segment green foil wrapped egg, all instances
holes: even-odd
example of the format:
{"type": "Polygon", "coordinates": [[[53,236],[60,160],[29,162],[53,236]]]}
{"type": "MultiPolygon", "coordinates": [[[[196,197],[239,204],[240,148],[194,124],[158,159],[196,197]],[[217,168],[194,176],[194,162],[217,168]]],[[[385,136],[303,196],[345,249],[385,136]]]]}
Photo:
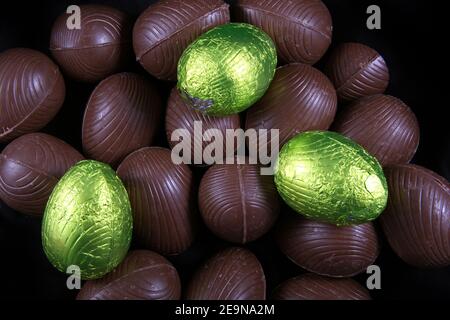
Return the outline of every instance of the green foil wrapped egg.
{"type": "Polygon", "coordinates": [[[275,169],[275,180],[276,186],[281,196],[289,206],[299,213],[313,219],[334,224],[339,226],[364,223],[375,219],[384,209],[387,202],[388,190],[385,176],[379,162],[360,146],[351,140],[337,133],[326,131],[311,131],[297,135],[285,144],[279,154],[275,169]]]}
{"type": "Polygon", "coordinates": [[[86,160],[80,162],[74,166],[63,176],[54,189],[47,204],[43,218],[42,233],[43,248],[48,258],[53,265],[62,272],[66,272],[69,266],[74,265],[80,267],[81,279],[95,279],[101,277],[116,267],[124,258],[128,250],[132,235],[132,216],[130,204],[126,189],[114,171],[107,165],[96,161],[86,160]]]}
{"type": "Polygon", "coordinates": [[[251,25],[243,23],[231,23],[216,27],[202,35],[187,48],[180,59],[178,65],[178,87],[182,96],[196,109],[213,116],[222,116],[239,113],[249,107],[262,97],[268,88],[273,78],[277,62],[276,48],[270,37],[260,29],[251,25]]]}

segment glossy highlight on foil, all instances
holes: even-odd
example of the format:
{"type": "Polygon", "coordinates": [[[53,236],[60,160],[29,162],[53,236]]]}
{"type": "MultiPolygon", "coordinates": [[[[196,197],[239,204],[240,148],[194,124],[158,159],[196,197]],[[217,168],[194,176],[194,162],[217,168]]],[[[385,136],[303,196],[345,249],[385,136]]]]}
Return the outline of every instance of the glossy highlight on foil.
{"type": "Polygon", "coordinates": [[[42,241],[44,250],[50,262],[62,272],[66,272],[67,268],[72,265],[79,267],[82,279],[96,279],[113,270],[124,258],[129,248],[132,234],[132,220],[131,207],[125,187],[115,173],[108,165],[92,160],[83,160],[69,170],[61,179],[54,189],[47,204],[42,225],[42,241]]]}
{"type": "Polygon", "coordinates": [[[202,35],[185,50],[178,63],[178,82],[177,86],[181,94],[190,103],[192,107],[209,115],[221,116],[239,113],[249,107],[261,98],[268,88],[274,76],[277,62],[276,48],[270,37],[257,27],[242,23],[230,23],[216,27],[202,35]]]}
{"type": "Polygon", "coordinates": [[[287,204],[299,213],[314,219],[339,225],[359,224],[373,220],[384,210],[387,202],[387,185],[382,168],[376,159],[355,142],[337,133],[326,131],[310,131],[298,135],[289,141],[281,150],[275,169],[275,183],[280,194],[287,204]]]}

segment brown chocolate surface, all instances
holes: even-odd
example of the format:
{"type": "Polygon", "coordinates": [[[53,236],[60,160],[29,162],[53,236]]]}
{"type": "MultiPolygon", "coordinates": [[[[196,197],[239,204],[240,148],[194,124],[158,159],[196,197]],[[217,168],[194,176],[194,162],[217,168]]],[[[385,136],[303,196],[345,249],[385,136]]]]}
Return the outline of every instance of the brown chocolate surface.
{"type": "Polygon", "coordinates": [[[151,5],[140,15],[135,24],[133,31],[133,46],[137,59],[148,72],[159,79],[176,81],[177,77],[177,67],[178,61],[186,47],[203,33],[218,25],[230,22],[229,6],[221,0],[164,0],[151,5]]]}
{"type": "Polygon", "coordinates": [[[373,264],[378,255],[380,250],[377,236],[373,223],[369,223],[351,226],[339,227],[330,224],[318,222],[304,218],[300,216],[292,216],[283,221],[277,231],[277,242],[282,252],[288,256],[288,258],[301,267],[311,272],[325,276],[336,277],[350,277],[366,271],[367,267],[373,264]]]}
{"type": "Polygon", "coordinates": [[[193,174],[186,164],[176,165],[171,161],[171,151],[167,149],[158,147],[151,147],[137,150],[124,159],[117,170],[117,174],[122,180],[128,192],[133,212],[133,220],[134,234],[140,242],[150,249],[163,254],[177,254],[183,252],[192,244],[194,237],[196,215],[195,208],[195,199],[193,195],[193,174]]]}
{"type": "MultiPolygon", "coordinates": [[[[206,131],[211,129],[220,131],[224,138],[223,145],[223,150],[226,151],[226,130],[228,129],[235,130],[240,128],[240,118],[238,114],[222,117],[215,117],[206,115],[201,112],[194,109],[182,98],[176,87],[172,89],[167,105],[165,120],[165,127],[167,139],[169,144],[172,148],[178,144],[183,139],[172,141],[171,137],[174,131],[178,129],[185,130],[189,133],[191,141],[191,155],[187,157],[193,165],[194,163],[194,152],[196,149],[201,150],[202,154],[205,149],[212,141],[204,141],[201,136],[194,135],[195,121],[201,122],[202,132],[201,131],[202,136],[206,131]]],[[[239,145],[235,140],[235,152],[239,145]]],[[[178,136],[175,135],[175,139],[179,139],[178,136]]],[[[206,134],[204,138],[210,138],[206,134]]]]}
{"type": "Polygon", "coordinates": [[[44,133],[31,133],[18,138],[10,143],[6,147],[0,155],[0,197],[7,205],[16,210],[23,213],[42,216],[44,212],[47,201],[53,189],[58,181],[71,166],[84,159],[80,153],[62,140],[44,133]]]}
{"type": "Polygon", "coordinates": [[[261,175],[260,166],[249,164],[248,158],[244,164],[232,164],[216,164],[207,171],[202,179],[199,190],[199,206],[204,222],[212,232],[222,239],[237,243],[245,243],[255,240],[263,235],[272,227],[278,216],[280,208],[278,196],[273,180],[273,176],[261,175]]]}
{"type": "MultiPolygon", "coordinates": [[[[251,107],[247,113],[245,129],[279,129],[279,137],[280,147],[291,138],[301,132],[312,130],[327,130],[333,122],[337,107],[337,100],[335,91],[330,81],[318,70],[308,65],[296,63],[283,66],[277,69],[275,76],[268,90],[261,100],[251,107]]],[[[272,136],[268,133],[268,142],[272,136]]]]}
{"type": "Polygon", "coordinates": [[[51,121],[60,109],[64,101],[65,95],[65,83],[57,65],[52,62],[47,56],[40,52],[30,49],[16,48],[3,51],[0,56],[0,143],[8,142],[24,134],[34,132],[40,130],[51,121]]]}
{"type": "Polygon", "coordinates": [[[389,196],[386,210],[381,216],[381,225],[390,245],[399,257],[410,265],[422,268],[436,268],[450,266],[450,185],[446,179],[427,169],[416,165],[396,165],[385,168],[389,191],[389,196]]]}
{"type": "Polygon", "coordinates": [[[400,99],[387,95],[380,94],[360,99],[348,106],[338,114],[333,124],[332,129],[350,138],[362,146],[370,153],[377,158],[383,166],[408,163],[413,157],[419,145],[420,133],[419,124],[412,110],[404,103],[400,99]]]}
{"type": "Polygon", "coordinates": [[[233,8],[233,16],[239,21],[246,22],[257,26],[269,34],[276,44],[278,55],[283,62],[300,62],[310,64],[316,63],[324,54],[331,43],[332,37],[332,19],[329,11],[322,1],[318,0],[301,0],[291,1],[267,0],[237,0],[233,8]]]}
{"type": "Polygon", "coordinates": [[[153,142],[158,129],[161,125],[162,103],[159,94],[152,84],[141,76],[131,73],[120,73],[109,77],[102,81],[95,89],[91,95],[85,111],[82,130],[83,149],[86,155],[96,160],[110,164],[115,167],[130,153],[143,147],[150,146],[153,142]]]}
{"type": "Polygon", "coordinates": [[[83,286],[77,296],[77,300],[176,300],[180,298],[181,292],[181,285],[177,270],[173,266],[168,260],[158,254],[151,251],[139,250],[129,252],[127,256],[116,269],[102,278],[97,280],[87,281],[83,286]]]}
{"type": "Polygon", "coordinates": [[[266,291],[266,283],[263,270],[259,262],[253,253],[245,249],[234,247],[220,252],[211,258],[195,273],[188,286],[185,298],[189,300],[261,300],[265,299],[266,291]]]}
{"type": "Polygon", "coordinates": [[[381,55],[373,49],[365,45],[358,43],[343,43],[333,50],[325,68],[325,73],[330,79],[334,85],[337,91],[338,98],[343,101],[351,101],[367,96],[384,93],[389,83],[389,71],[385,61],[381,55]]]}
{"type": "Polygon", "coordinates": [[[352,279],[339,279],[323,277],[318,275],[310,274],[306,274],[290,279],[280,285],[275,291],[272,297],[277,300],[371,300],[368,290],[361,286],[359,283],[352,279]]]}
{"type": "Polygon", "coordinates": [[[132,61],[132,22],[126,14],[114,8],[103,5],[80,5],[81,17],[81,28],[72,30],[67,27],[67,20],[70,16],[65,13],[61,14],[56,20],[51,31],[50,48],[53,56],[60,66],[66,75],[78,81],[87,82],[97,82],[116,72],[121,71],[128,62],[132,61]]]}

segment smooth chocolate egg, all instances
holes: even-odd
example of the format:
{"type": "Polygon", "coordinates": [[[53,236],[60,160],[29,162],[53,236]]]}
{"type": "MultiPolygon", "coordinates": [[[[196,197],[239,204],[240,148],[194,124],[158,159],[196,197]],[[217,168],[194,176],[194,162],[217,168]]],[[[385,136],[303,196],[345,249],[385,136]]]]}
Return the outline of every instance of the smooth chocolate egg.
{"type": "Polygon", "coordinates": [[[264,272],[259,262],[253,253],[245,249],[235,247],[227,249],[218,253],[207,261],[195,274],[188,284],[185,298],[189,300],[264,300],[266,295],[266,284],[264,272]]]}
{"type": "Polygon", "coordinates": [[[193,42],[200,35],[218,25],[230,22],[229,5],[220,0],[164,0],[151,5],[140,15],[135,24],[133,31],[133,43],[134,49],[137,59],[148,72],[159,79],[176,81],[177,77],[177,64],[183,52],[191,42],[193,42]]]}
{"type": "Polygon", "coordinates": [[[75,149],[63,141],[55,137],[42,133],[30,133],[14,140],[9,144],[6,147],[0,155],[0,198],[10,207],[22,213],[37,215],[42,216],[48,199],[54,187],[67,170],[79,161],[83,160],[83,156],[75,149]]]}
{"type": "Polygon", "coordinates": [[[318,275],[310,274],[305,274],[288,280],[277,287],[272,297],[277,300],[371,300],[368,290],[361,286],[359,283],[352,279],[340,279],[323,277],[318,275]]]}
{"type": "Polygon", "coordinates": [[[150,146],[153,142],[161,123],[162,107],[161,99],[157,91],[151,83],[141,76],[131,73],[119,73],[105,79],[97,86],[91,95],[86,108],[83,121],[82,134],[83,149],[86,155],[96,160],[110,164],[115,167],[130,153],[143,147],[150,146]]]}
{"type": "Polygon", "coordinates": [[[34,132],[40,130],[50,122],[59,111],[65,99],[65,83],[57,65],[52,62],[46,55],[37,51],[29,49],[16,48],[3,51],[0,56],[0,143],[8,142],[24,134],[34,132]]]}
{"type": "Polygon", "coordinates": [[[189,167],[184,164],[177,165],[172,162],[170,150],[158,147],[151,147],[137,150],[124,159],[118,168],[117,173],[124,183],[129,195],[134,217],[134,233],[138,240],[148,248],[163,254],[178,254],[187,249],[193,243],[196,217],[195,206],[195,200],[193,196],[193,176],[189,167]]]}
{"type": "Polygon", "coordinates": [[[103,5],[93,5],[80,5],[80,28],[69,28],[67,24],[71,21],[70,14],[64,13],[58,17],[53,26],[50,38],[50,50],[53,56],[63,70],[66,75],[78,81],[87,82],[97,82],[123,69],[132,58],[132,46],[131,42],[132,32],[132,22],[126,14],[121,11],[111,7],[103,5]]]}
{"type": "Polygon", "coordinates": [[[429,170],[419,166],[405,164],[401,165],[390,166],[385,169],[389,192],[387,208],[381,216],[381,224],[389,244],[400,258],[410,265],[422,268],[438,268],[450,266],[450,184],[446,179],[429,170]]]}
{"type": "Polygon", "coordinates": [[[419,124],[412,110],[404,103],[400,99],[387,95],[380,94],[360,99],[348,106],[338,114],[332,128],[333,130],[346,136],[363,146],[367,151],[377,158],[381,165],[386,166],[388,165],[408,163],[413,157],[419,145],[420,133],[419,124]]]}
{"type": "Polygon", "coordinates": [[[277,231],[277,241],[280,248],[292,261],[301,267],[311,272],[325,276],[338,277],[350,277],[366,271],[367,267],[373,264],[379,253],[379,247],[377,235],[374,227],[372,223],[368,223],[357,225],[340,227],[330,224],[309,220],[302,217],[288,217],[280,226],[277,231]]]}
{"type": "Polygon", "coordinates": [[[139,250],[130,252],[124,260],[119,264],[115,270],[104,277],[100,279],[88,281],[84,284],[77,296],[77,300],[175,300],[180,298],[181,292],[181,286],[178,272],[170,262],[160,255],[151,251],[139,250]]]}
{"type": "Polygon", "coordinates": [[[265,234],[272,226],[276,220],[279,212],[279,203],[277,191],[272,176],[261,175],[261,166],[252,164],[246,159],[245,164],[237,164],[237,158],[233,164],[217,164],[210,168],[202,178],[198,194],[199,206],[204,222],[212,232],[221,238],[236,243],[244,243],[255,240],[265,234]]]}

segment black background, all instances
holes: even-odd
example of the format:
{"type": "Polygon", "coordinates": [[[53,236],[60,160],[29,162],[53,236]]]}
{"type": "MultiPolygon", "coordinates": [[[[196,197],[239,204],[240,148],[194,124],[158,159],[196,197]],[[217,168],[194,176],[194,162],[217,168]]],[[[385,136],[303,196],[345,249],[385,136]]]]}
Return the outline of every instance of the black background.
{"type": "MultiPolygon", "coordinates": [[[[441,67],[441,58],[446,50],[443,45],[444,38],[437,34],[438,12],[444,10],[440,5],[441,1],[418,1],[396,0],[389,1],[341,0],[324,0],[333,17],[334,32],[332,48],[341,42],[352,41],[361,42],[374,48],[383,55],[390,69],[391,81],[387,93],[399,97],[413,109],[419,121],[421,129],[421,142],[413,163],[425,166],[450,179],[450,133],[446,111],[448,104],[441,101],[447,93],[444,87],[448,81],[441,67]],[[366,8],[372,4],[380,5],[382,12],[382,30],[368,30],[366,26],[366,8]]],[[[68,290],[65,285],[66,277],[51,266],[42,251],[40,233],[40,219],[23,215],[10,210],[0,200],[0,297],[13,298],[73,299],[77,292],[68,290]]],[[[29,47],[49,54],[48,46],[52,22],[71,4],[96,3],[108,4],[123,10],[136,18],[152,1],[115,0],[107,1],[71,1],[50,0],[46,1],[0,1],[0,51],[15,47],[29,47]]],[[[408,266],[396,257],[382,237],[382,251],[376,263],[382,268],[382,289],[370,292],[374,299],[450,299],[450,268],[434,270],[420,270],[408,266]]],[[[66,79],[67,91],[66,101],[60,113],[43,131],[54,135],[70,143],[81,151],[81,124],[84,107],[93,86],[73,82],[66,79]]],[[[268,294],[279,282],[303,272],[282,255],[273,243],[272,234],[246,246],[257,255],[264,267],[268,284],[268,294]]],[[[192,248],[182,255],[169,258],[178,269],[183,282],[187,281],[197,266],[207,257],[228,244],[217,239],[204,229],[192,248]]],[[[161,93],[165,98],[173,83],[158,83],[161,93]]],[[[136,64],[128,70],[147,74],[136,64]]],[[[195,168],[197,181],[205,169],[195,168]]],[[[159,145],[166,146],[163,133],[160,134],[159,145]]],[[[363,284],[367,276],[363,274],[355,278],[363,284]]],[[[321,68],[324,57],[317,67],[321,68]]],[[[0,151],[5,147],[0,144],[0,151]]],[[[133,243],[134,248],[140,247],[133,243]]]]}

